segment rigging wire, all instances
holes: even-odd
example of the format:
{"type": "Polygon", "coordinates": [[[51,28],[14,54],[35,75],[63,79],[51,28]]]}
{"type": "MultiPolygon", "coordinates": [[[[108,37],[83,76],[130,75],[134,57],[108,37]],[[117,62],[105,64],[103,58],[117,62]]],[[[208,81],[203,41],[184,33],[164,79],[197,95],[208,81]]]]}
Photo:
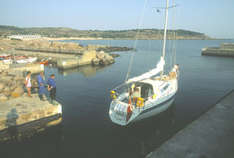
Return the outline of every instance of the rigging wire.
{"type": "Polygon", "coordinates": [[[144,0],[144,7],[143,7],[139,23],[138,22],[137,30],[138,28],[135,38],[135,40],[133,48],[134,48],[134,51],[131,56],[129,64],[128,69],[125,80],[125,83],[128,79],[130,74],[131,68],[132,70],[133,59],[135,54],[136,48],[138,41],[138,36],[140,31],[139,29],[142,24],[145,12],[147,1],[148,3],[148,0],[144,0]]]}
{"type": "MultiPolygon", "coordinates": [[[[173,65],[172,66],[176,64],[176,41],[177,35],[175,22],[176,16],[176,11],[174,11],[172,18],[172,22],[174,23],[171,23],[175,25],[174,26],[173,41],[172,51],[173,55],[172,53],[173,58],[173,62],[172,60],[173,65]]],[[[175,0],[172,0],[172,5],[177,6],[175,3],[175,0]]]]}

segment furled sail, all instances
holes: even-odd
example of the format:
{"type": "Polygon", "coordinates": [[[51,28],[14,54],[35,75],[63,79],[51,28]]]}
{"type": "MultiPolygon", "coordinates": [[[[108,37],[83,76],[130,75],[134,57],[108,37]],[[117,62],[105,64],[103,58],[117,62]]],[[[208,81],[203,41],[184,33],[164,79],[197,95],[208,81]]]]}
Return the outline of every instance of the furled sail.
{"type": "Polygon", "coordinates": [[[135,77],[132,78],[127,81],[127,83],[134,82],[149,78],[157,74],[162,71],[163,71],[165,63],[164,59],[162,58],[164,57],[161,57],[159,62],[157,64],[156,68],[153,69],[139,76],[135,77]]]}

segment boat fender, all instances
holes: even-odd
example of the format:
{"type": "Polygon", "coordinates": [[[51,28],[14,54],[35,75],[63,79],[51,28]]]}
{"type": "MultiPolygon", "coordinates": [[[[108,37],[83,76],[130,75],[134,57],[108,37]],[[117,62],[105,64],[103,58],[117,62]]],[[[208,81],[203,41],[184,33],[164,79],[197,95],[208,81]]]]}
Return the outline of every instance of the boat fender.
{"type": "Polygon", "coordinates": [[[116,91],[112,90],[110,93],[110,95],[112,99],[116,99],[117,98],[116,93],[116,91]]]}
{"type": "Polygon", "coordinates": [[[152,99],[156,99],[157,95],[155,93],[152,97],[152,99]]]}
{"type": "Polygon", "coordinates": [[[144,98],[138,97],[137,100],[136,106],[139,107],[143,107],[144,105],[144,98]]]}

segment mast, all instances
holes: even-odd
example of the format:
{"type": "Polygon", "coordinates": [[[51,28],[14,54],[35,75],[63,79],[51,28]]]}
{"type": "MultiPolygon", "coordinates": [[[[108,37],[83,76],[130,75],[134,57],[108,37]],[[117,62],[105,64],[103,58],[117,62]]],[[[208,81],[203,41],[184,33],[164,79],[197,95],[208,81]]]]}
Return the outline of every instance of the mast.
{"type": "MultiPolygon", "coordinates": [[[[163,43],[163,47],[162,56],[163,60],[165,60],[164,57],[165,59],[166,45],[167,32],[168,18],[168,12],[169,0],[166,0],[165,16],[164,33],[163,43]]],[[[162,76],[164,72],[164,67],[161,74],[161,76],[162,76]]]]}

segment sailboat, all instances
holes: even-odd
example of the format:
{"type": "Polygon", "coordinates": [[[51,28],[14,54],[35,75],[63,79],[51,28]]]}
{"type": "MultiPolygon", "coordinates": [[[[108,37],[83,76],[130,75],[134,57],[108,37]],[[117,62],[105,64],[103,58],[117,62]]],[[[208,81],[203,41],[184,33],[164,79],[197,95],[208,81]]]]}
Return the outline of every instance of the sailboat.
{"type": "Polygon", "coordinates": [[[168,109],[172,104],[175,98],[178,88],[179,66],[176,64],[174,64],[169,72],[165,74],[165,60],[166,46],[167,32],[168,18],[169,0],[166,0],[165,17],[163,44],[162,55],[160,59],[155,68],[138,76],[129,79],[119,86],[111,90],[110,94],[112,99],[109,110],[109,115],[112,122],[119,125],[124,126],[128,125],[129,123],[144,119],[158,114],[168,109]]]}

